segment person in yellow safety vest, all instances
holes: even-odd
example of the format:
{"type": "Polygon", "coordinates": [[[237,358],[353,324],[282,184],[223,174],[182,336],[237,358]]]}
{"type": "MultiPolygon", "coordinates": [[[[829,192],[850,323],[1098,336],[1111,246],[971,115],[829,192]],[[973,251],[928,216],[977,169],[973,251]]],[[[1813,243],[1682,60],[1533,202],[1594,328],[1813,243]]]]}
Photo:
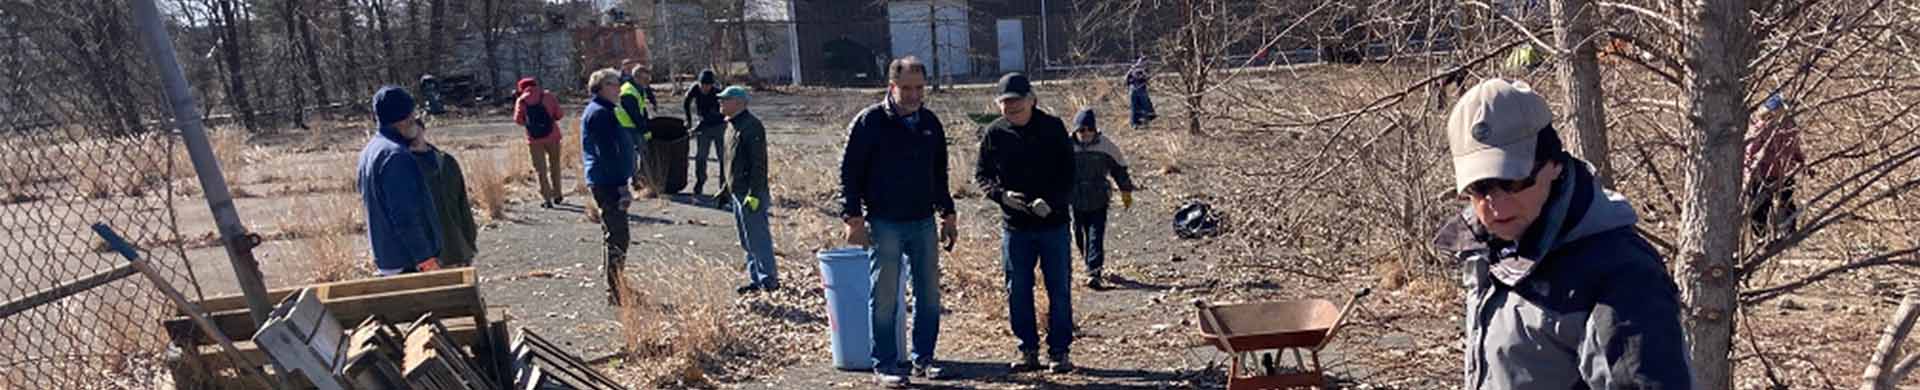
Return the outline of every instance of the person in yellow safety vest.
{"type": "MultiPolygon", "coordinates": [[[[630,71],[623,76],[620,88],[620,101],[615,110],[616,118],[621,126],[634,133],[636,140],[650,141],[651,135],[646,126],[648,118],[648,105],[657,104],[654,94],[649,84],[651,80],[650,71],[646,64],[629,61],[626,68],[630,71]]],[[[640,145],[639,150],[644,151],[645,147],[640,145]]]]}
{"type": "Polygon", "coordinates": [[[1547,53],[1540,49],[1530,44],[1525,44],[1514,49],[1504,62],[1504,66],[1510,70],[1517,70],[1531,71],[1535,69],[1546,62],[1547,53]]]}

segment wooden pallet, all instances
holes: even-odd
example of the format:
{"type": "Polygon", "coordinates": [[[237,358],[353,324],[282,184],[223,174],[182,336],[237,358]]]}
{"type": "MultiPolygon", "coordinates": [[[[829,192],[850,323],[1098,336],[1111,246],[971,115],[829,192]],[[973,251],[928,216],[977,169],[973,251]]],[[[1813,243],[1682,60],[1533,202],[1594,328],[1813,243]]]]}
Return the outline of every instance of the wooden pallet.
{"type": "MultiPolygon", "coordinates": [[[[431,272],[301,286],[270,291],[269,297],[277,302],[304,288],[310,288],[321,303],[341,324],[362,324],[369,320],[391,324],[404,324],[430,314],[445,326],[443,337],[479,359],[478,370],[493,383],[506,383],[510,376],[505,334],[508,317],[504,308],[486,306],[480,294],[474,269],[464,267],[431,272]]],[[[161,322],[178,348],[188,352],[174,361],[176,383],[190,384],[195,383],[213,384],[218,388],[252,388],[217,382],[218,373],[231,369],[233,360],[218,356],[222,351],[186,317],[180,316],[161,322]]],[[[225,334],[244,339],[259,331],[252,321],[244,297],[235,295],[209,298],[198,303],[214,326],[225,334]]],[[[267,362],[267,354],[250,341],[235,341],[241,355],[253,362],[267,362]]],[[[297,380],[294,388],[313,388],[304,380],[297,380]]],[[[368,370],[378,366],[377,362],[368,361],[368,370]]]]}

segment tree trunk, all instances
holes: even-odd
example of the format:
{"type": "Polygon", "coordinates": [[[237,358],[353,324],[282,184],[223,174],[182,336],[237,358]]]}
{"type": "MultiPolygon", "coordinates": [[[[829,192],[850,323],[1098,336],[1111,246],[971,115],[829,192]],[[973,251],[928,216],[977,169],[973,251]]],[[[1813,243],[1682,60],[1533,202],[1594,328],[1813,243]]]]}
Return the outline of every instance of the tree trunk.
{"type": "Polygon", "coordinates": [[[1682,221],[1678,267],[1682,297],[1688,308],[1682,316],[1687,329],[1696,389],[1731,389],[1733,368],[1730,359],[1737,305],[1735,261],[1741,246],[1740,172],[1744,152],[1742,138],[1749,122],[1744,103],[1749,59],[1753,56],[1749,14],[1744,0],[1699,0],[1687,13],[1688,118],[1693,130],[1687,135],[1689,170],[1686,177],[1687,192],[1682,221]]]}
{"type": "Polygon", "coordinates": [[[937,12],[937,0],[928,0],[928,22],[930,45],[930,56],[933,58],[928,59],[932,67],[932,74],[930,74],[928,80],[933,86],[934,91],[940,90],[942,72],[942,59],[940,55],[938,23],[937,12]]]}
{"type": "MultiPolygon", "coordinates": [[[[300,48],[302,42],[296,39],[300,34],[297,0],[284,0],[281,4],[284,37],[287,41],[286,54],[291,63],[296,63],[305,59],[300,48]]],[[[301,85],[301,80],[296,77],[285,77],[289,87],[286,91],[292,98],[294,104],[289,109],[289,114],[298,128],[304,129],[308,128],[305,122],[304,110],[307,105],[306,94],[302,93],[305,89],[301,85]]]]}
{"type": "Polygon", "coordinates": [[[500,13],[499,0],[483,0],[482,23],[482,37],[485,54],[488,91],[492,91],[500,86],[500,82],[498,78],[500,65],[497,54],[500,37],[499,26],[500,13]]]}
{"type": "MultiPolygon", "coordinates": [[[[361,75],[365,73],[357,59],[362,56],[356,44],[353,7],[350,0],[338,0],[336,5],[337,11],[337,23],[340,36],[342,49],[339,57],[344,63],[344,73],[351,75],[361,75]]],[[[348,96],[344,100],[351,101],[353,96],[365,93],[363,81],[366,77],[358,77],[348,76],[341,81],[341,87],[345,89],[343,96],[348,96]]]]}
{"type": "MultiPolygon", "coordinates": [[[[1920,305],[1920,291],[1910,291],[1905,296],[1900,307],[1884,331],[1880,340],[1862,377],[1863,381],[1859,390],[1894,390],[1906,373],[1899,371],[1895,364],[1903,360],[1900,356],[1901,346],[1907,340],[1916,320],[1920,318],[1920,311],[1915,307],[1920,305]]],[[[1905,359],[1912,359],[1911,355],[1905,359]]]]}
{"type": "Polygon", "coordinates": [[[386,0],[373,0],[371,10],[374,17],[373,21],[380,36],[383,54],[383,61],[388,83],[401,82],[400,70],[395,51],[392,29],[388,20],[389,8],[386,0]]]}
{"type": "Polygon", "coordinates": [[[255,130],[254,112],[251,100],[248,95],[245,65],[242,59],[242,35],[239,31],[239,19],[236,14],[234,0],[216,0],[215,11],[220,27],[222,51],[229,77],[227,101],[232,104],[244,127],[250,132],[255,130]]]}
{"type": "Polygon", "coordinates": [[[401,56],[406,59],[402,75],[408,77],[403,82],[410,83],[417,81],[418,77],[426,71],[425,59],[428,53],[423,53],[421,44],[426,38],[422,29],[420,0],[407,0],[406,4],[407,8],[407,37],[402,41],[401,56]]]}
{"type": "Polygon", "coordinates": [[[432,0],[429,25],[428,48],[426,52],[426,72],[437,73],[441,65],[439,59],[444,58],[444,54],[446,39],[445,33],[446,17],[446,0],[432,0]]]}
{"type": "Polygon", "coordinates": [[[1606,118],[1603,105],[1604,95],[1600,80],[1601,76],[1596,57],[1596,48],[1593,24],[1597,17],[1596,6],[1588,0],[1556,0],[1552,2],[1554,30],[1558,45],[1563,52],[1564,66],[1558,67],[1558,79],[1566,93],[1566,104],[1571,110],[1569,121],[1574,134],[1562,138],[1569,140],[1569,150],[1591,164],[1595,169],[1595,175],[1602,187],[1611,187],[1611,181],[1615,174],[1610,159],[1606,118]]]}
{"type": "Polygon", "coordinates": [[[312,83],[308,88],[321,106],[327,106],[331,104],[331,98],[324,77],[324,72],[317,51],[317,45],[312,36],[312,18],[298,0],[288,0],[286,2],[296,4],[290,7],[298,10],[297,28],[300,40],[299,44],[308,72],[308,81],[312,83]]]}

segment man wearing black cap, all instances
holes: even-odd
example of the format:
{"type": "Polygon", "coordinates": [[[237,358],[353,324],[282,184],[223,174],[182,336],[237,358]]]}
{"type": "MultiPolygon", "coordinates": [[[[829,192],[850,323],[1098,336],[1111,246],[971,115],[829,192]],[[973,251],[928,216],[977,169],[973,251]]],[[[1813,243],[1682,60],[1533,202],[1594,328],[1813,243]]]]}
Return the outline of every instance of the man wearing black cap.
{"type": "Polygon", "coordinates": [[[368,235],[377,272],[384,276],[438,269],[441,247],[441,228],[433,214],[436,209],[421,165],[408,150],[421,135],[422,129],[413,115],[415,101],[402,87],[386,86],[377,91],[372,99],[379,129],[361,152],[357,170],[357,187],[362,196],[367,218],[368,235]]]}
{"type": "Polygon", "coordinates": [[[722,161],[720,169],[725,172],[725,151],[721,149],[727,121],[720,111],[718,94],[721,90],[717,85],[717,78],[713,70],[709,69],[699,73],[698,84],[690,87],[683,95],[683,109],[689,122],[697,121],[693,131],[697,141],[696,150],[694,195],[703,194],[706,181],[707,156],[710,148],[718,154],[718,160],[722,161]]]}
{"type": "Polygon", "coordinates": [[[1071,257],[1068,208],[1074,181],[1073,149],[1064,122],[1036,108],[1037,100],[1026,75],[1011,72],[1000,79],[996,101],[1003,116],[982,129],[975,179],[989,199],[999,203],[1004,215],[1002,259],[1008,290],[1009,319],[1012,331],[1019,340],[1020,359],[1011,365],[1015,371],[1027,371],[1041,368],[1038,358],[1039,344],[1033,304],[1034,268],[1040,268],[1049,300],[1047,343],[1052,372],[1063,373],[1073,371],[1068,355],[1073,326],[1071,294],[1071,257]]]}

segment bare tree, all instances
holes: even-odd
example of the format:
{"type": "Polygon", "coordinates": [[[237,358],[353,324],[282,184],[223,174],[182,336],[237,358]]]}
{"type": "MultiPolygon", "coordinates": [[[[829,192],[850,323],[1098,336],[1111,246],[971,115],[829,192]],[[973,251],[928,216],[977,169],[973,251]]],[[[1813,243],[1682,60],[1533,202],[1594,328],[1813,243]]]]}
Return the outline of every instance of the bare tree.
{"type": "Polygon", "coordinates": [[[257,130],[254,107],[248,91],[248,66],[244,59],[247,51],[246,43],[252,35],[241,33],[243,19],[236,0],[213,0],[213,7],[221,38],[221,52],[225,62],[229,80],[227,101],[238,114],[244,127],[252,131],[257,130]]]}
{"type": "Polygon", "coordinates": [[[1557,68],[1558,79],[1565,93],[1566,105],[1571,108],[1568,117],[1573,133],[1568,146],[1571,151],[1593,165],[1596,177],[1602,187],[1610,187],[1611,180],[1615,175],[1610,157],[1606,118],[1603,102],[1605,97],[1601,85],[1601,75],[1596,56],[1596,41],[1600,36],[1596,34],[1592,24],[1598,21],[1598,7],[1587,0],[1554,0],[1552,4],[1554,31],[1563,64],[1557,68]]]}
{"type": "Polygon", "coordinates": [[[1908,352],[1902,358],[1903,345],[1909,337],[1917,319],[1920,319],[1920,291],[1909,291],[1885,329],[1862,377],[1863,381],[1859,390],[1894,390],[1901,380],[1907,377],[1920,362],[1920,353],[1908,352]]]}
{"type": "Polygon", "coordinates": [[[1733,388],[1730,356],[1737,307],[1736,260],[1741,248],[1740,177],[1744,152],[1742,140],[1748,121],[1745,99],[1748,64],[1753,55],[1749,11],[1744,0],[1702,0],[1686,11],[1687,34],[1687,102],[1690,130],[1684,136],[1688,145],[1686,205],[1683,210],[1678,266],[1683,301],[1688,305],[1683,319],[1688,331],[1696,388],[1727,389],[1733,388]]]}

